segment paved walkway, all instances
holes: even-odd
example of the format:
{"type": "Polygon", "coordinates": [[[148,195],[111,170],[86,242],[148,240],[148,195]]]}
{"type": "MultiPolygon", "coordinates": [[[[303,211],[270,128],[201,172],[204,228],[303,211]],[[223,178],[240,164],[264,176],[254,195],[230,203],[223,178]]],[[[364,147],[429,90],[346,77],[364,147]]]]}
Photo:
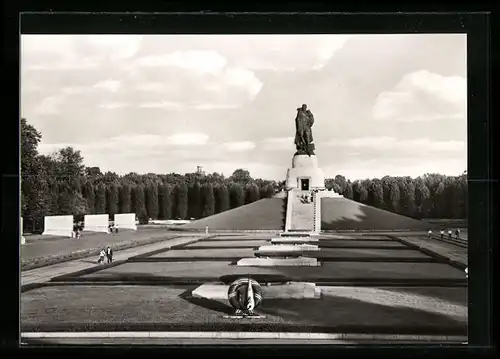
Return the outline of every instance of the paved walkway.
{"type": "MultiPolygon", "coordinates": [[[[70,261],[22,272],[21,285],[36,283],[40,283],[48,281],[52,278],[58,276],[94,267],[96,266],[96,258],[92,257],[70,261]]],[[[172,246],[186,243],[197,239],[201,239],[205,237],[205,235],[199,235],[197,236],[192,234],[190,235],[185,235],[172,239],[167,239],[164,241],[152,244],[132,248],[115,252],[114,256],[114,260],[125,260],[131,257],[163,248],[168,248],[172,246]]]]}

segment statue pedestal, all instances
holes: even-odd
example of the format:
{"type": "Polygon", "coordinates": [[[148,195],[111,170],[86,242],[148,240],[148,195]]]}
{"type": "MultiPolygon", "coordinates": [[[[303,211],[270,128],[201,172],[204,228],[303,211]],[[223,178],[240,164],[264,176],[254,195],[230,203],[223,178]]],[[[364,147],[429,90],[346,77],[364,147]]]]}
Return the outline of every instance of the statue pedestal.
{"type": "Polygon", "coordinates": [[[325,189],[325,178],[322,170],[318,166],[318,161],[316,155],[311,155],[311,156],[299,154],[294,156],[292,162],[292,168],[289,168],[287,172],[286,181],[285,185],[287,190],[294,189],[304,190],[319,189],[325,189]]]}

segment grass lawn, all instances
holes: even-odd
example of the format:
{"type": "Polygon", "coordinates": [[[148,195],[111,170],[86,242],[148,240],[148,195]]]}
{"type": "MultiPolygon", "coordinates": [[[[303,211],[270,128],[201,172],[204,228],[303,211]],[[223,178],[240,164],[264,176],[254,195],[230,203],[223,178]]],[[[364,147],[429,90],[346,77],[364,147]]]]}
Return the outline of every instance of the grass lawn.
{"type": "Polygon", "coordinates": [[[323,246],[327,247],[330,246],[340,247],[343,246],[354,247],[354,246],[358,247],[362,247],[367,246],[372,247],[376,246],[383,247],[408,247],[403,244],[397,241],[393,240],[382,241],[378,240],[377,241],[363,240],[326,240],[320,239],[319,242],[320,247],[323,246]]]}
{"type": "Polygon", "coordinates": [[[413,230],[427,230],[437,226],[423,221],[417,220],[394,213],[366,205],[344,198],[323,198],[321,201],[321,228],[324,230],[348,230],[352,229],[367,230],[373,229],[380,230],[406,229],[413,230]]]}
{"type": "Polygon", "coordinates": [[[93,233],[88,236],[84,235],[80,239],[70,238],[46,241],[42,240],[34,242],[21,246],[21,257],[22,261],[28,260],[39,257],[44,257],[68,254],[76,251],[99,247],[103,247],[123,242],[146,240],[154,237],[165,236],[165,239],[176,236],[176,233],[169,233],[162,229],[146,229],[138,231],[122,231],[117,234],[107,234],[101,233],[97,234],[93,233]]]}
{"type": "Polygon", "coordinates": [[[127,263],[84,276],[88,278],[105,278],[109,280],[126,280],[146,278],[212,278],[217,279],[225,275],[240,274],[267,274],[291,276],[305,280],[309,278],[328,278],[332,280],[348,278],[366,278],[370,279],[385,278],[403,279],[407,278],[442,279],[460,279],[465,278],[465,273],[446,264],[434,263],[385,263],[341,262],[325,262],[319,267],[254,267],[232,266],[227,262],[198,261],[194,262],[127,263]]]}
{"type": "Polygon", "coordinates": [[[206,225],[210,229],[231,230],[277,230],[284,229],[285,207],[285,199],[279,198],[264,199],[227,211],[186,224],[178,227],[185,229],[204,229],[206,225]]]}
{"type": "Polygon", "coordinates": [[[222,247],[220,246],[228,247],[232,247],[236,248],[241,247],[255,246],[256,247],[270,244],[270,242],[263,240],[256,240],[234,241],[219,241],[205,240],[201,240],[197,242],[186,246],[186,248],[193,247],[204,247],[208,249],[211,247],[222,247]]]}
{"type": "Polygon", "coordinates": [[[242,234],[238,236],[234,235],[227,235],[219,234],[215,237],[210,238],[210,241],[216,241],[221,242],[221,246],[227,241],[231,242],[238,241],[246,241],[265,240],[269,240],[279,235],[275,233],[263,233],[257,232],[255,233],[248,233],[242,234]]]}
{"type": "Polygon", "coordinates": [[[387,257],[410,258],[427,258],[428,256],[419,251],[408,249],[410,250],[400,250],[396,251],[388,249],[367,249],[357,248],[353,249],[349,248],[322,248],[318,253],[318,258],[324,258],[353,257],[357,258],[370,257],[377,257],[382,258],[387,257]]]}
{"type": "Polygon", "coordinates": [[[164,257],[172,258],[175,257],[183,258],[188,257],[198,258],[211,257],[241,257],[241,258],[254,256],[254,250],[247,248],[237,248],[233,249],[203,249],[183,250],[181,249],[177,250],[173,250],[151,256],[151,258],[164,257]]]}
{"type": "MultiPolygon", "coordinates": [[[[189,331],[190,326],[201,325],[197,330],[222,330],[221,325],[242,322],[237,320],[222,318],[233,311],[224,303],[211,300],[198,300],[184,297],[195,287],[121,286],[61,286],[40,288],[24,293],[21,298],[21,327],[22,331],[65,328],[67,330],[105,330],[105,324],[121,327],[135,324],[146,330],[159,327],[184,328],[189,331]]],[[[356,328],[358,332],[391,331],[399,332],[404,328],[408,331],[437,330],[442,327],[451,328],[456,331],[465,332],[466,320],[462,306],[454,303],[445,297],[463,298],[463,292],[467,289],[455,290],[435,288],[422,295],[422,293],[401,292],[393,288],[393,295],[401,299],[399,303],[366,301],[363,296],[355,293],[349,298],[349,289],[340,295],[335,295],[335,291],[325,289],[327,293],[321,300],[264,300],[257,312],[267,317],[253,320],[249,325],[253,331],[272,330],[286,331],[286,325],[294,325],[302,331],[314,331],[313,327],[327,327],[346,330],[356,328]],[[414,306],[416,299],[420,303],[414,306]]],[[[383,291],[377,295],[384,295],[383,291]]]]}

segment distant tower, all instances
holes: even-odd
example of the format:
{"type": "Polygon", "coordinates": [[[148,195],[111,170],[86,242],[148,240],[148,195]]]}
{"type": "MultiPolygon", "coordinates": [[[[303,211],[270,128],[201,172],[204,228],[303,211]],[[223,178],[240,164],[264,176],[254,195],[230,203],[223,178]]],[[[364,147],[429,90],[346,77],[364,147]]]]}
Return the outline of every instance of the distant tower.
{"type": "Polygon", "coordinates": [[[201,166],[197,166],[197,168],[196,173],[204,175],[203,167],[201,166]]]}

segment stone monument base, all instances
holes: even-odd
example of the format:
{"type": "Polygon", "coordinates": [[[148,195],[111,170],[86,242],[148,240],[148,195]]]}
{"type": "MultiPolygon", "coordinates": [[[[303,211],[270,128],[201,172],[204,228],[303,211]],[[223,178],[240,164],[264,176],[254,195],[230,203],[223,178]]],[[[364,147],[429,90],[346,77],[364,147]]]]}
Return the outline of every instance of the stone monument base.
{"type": "Polygon", "coordinates": [[[281,232],[279,233],[280,237],[285,238],[304,238],[315,237],[319,236],[319,233],[313,232],[308,232],[290,231],[286,232],[285,230],[285,232],[281,232]]]}
{"type": "Polygon", "coordinates": [[[315,155],[310,156],[299,154],[294,156],[292,162],[292,167],[288,169],[286,179],[285,186],[287,190],[294,189],[304,190],[321,189],[325,189],[325,177],[323,171],[318,166],[318,161],[315,155]]]}
{"type": "Polygon", "coordinates": [[[287,258],[289,259],[281,258],[244,258],[239,260],[236,265],[239,266],[266,266],[270,267],[279,266],[320,266],[320,264],[317,260],[317,258],[301,257],[295,258],[287,258]]]}
{"type": "Polygon", "coordinates": [[[278,237],[276,238],[272,238],[271,241],[272,244],[302,244],[315,243],[319,242],[318,238],[316,237],[278,237]]]}

